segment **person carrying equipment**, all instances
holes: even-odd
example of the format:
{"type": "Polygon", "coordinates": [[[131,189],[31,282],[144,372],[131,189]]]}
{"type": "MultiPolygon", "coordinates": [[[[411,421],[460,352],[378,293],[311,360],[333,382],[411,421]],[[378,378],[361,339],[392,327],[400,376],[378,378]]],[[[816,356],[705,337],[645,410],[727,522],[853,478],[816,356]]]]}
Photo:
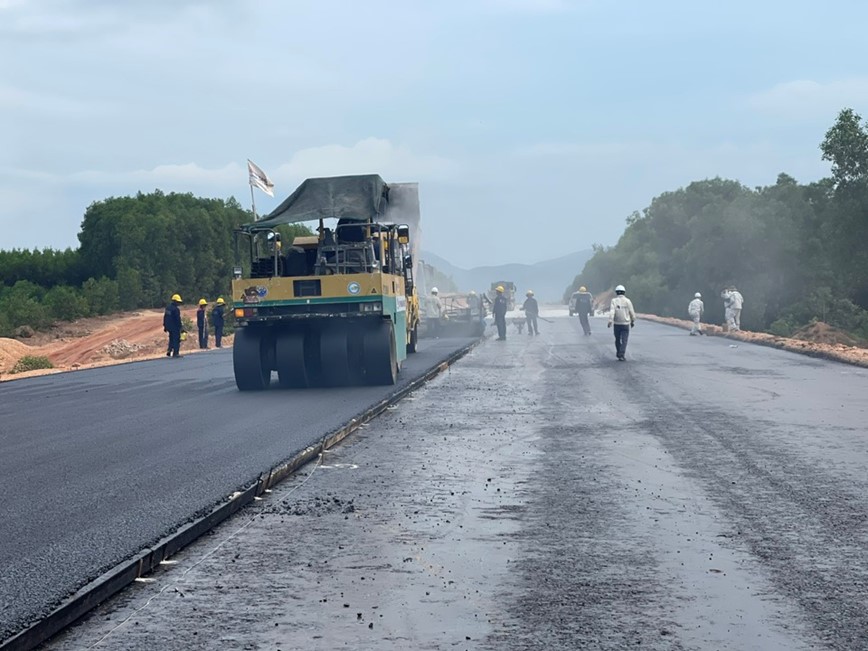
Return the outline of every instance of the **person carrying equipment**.
{"type": "Polygon", "coordinates": [[[537,300],[534,297],[534,293],[531,289],[526,292],[527,297],[520,309],[524,311],[525,313],[529,336],[539,335],[538,324],[539,309],[537,300]]]}

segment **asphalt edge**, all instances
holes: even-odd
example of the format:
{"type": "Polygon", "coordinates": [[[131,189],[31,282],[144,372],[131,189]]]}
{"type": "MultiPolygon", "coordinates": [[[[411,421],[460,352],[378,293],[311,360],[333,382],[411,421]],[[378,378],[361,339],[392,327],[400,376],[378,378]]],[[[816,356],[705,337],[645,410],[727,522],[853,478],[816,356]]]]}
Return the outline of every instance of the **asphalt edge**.
{"type": "MultiPolygon", "coordinates": [[[[737,332],[731,333],[723,331],[719,332],[715,330],[703,330],[706,336],[718,337],[748,344],[753,344],[824,360],[836,362],[862,368],[868,368],[868,362],[857,360],[849,359],[832,351],[826,351],[805,349],[798,345],[789,343],[791,341],[800,341],[782,337],[776,337],[770,340],[762,339],[747,339],[739,337],[737,332]]],[[[662,325],[687,330],[692,329],[692,322],[682,320],[678,323],[672,323],[654,315],[640,314],[638,318],[662,325]]],[[[767,333],[753,333],[757,334],[769,334],[767,333]]]]}
{"type": "Polygon", "coordinates": [[[44,618],[0,643],[0,651],[30,651],[74,623],[94,608],[153,570],[170,557],[212,529],[271,488],[317,458],[324,451],[338,444],[362,425],[374,419],[390,407],[446,370],[483,341],[482,337],[455,351],[417,378],[359,414],[344,425],[321,438],[318,442],[305,448],[286,461],[260,474],[257,480],[231,496],[228,501],[215,507],[211,512],[186,524],[151,547],[109,570],[79,590],[44,618]]]}

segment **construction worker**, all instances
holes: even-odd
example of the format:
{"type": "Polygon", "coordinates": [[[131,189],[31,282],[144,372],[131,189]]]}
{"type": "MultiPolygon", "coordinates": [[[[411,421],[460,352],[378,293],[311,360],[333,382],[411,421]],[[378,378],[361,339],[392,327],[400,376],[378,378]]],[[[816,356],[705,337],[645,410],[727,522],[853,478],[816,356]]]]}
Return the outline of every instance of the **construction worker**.
{"type": "Polygon", "coordinates": [[[441,299],[439,297],[439,291],[437,287],[433,287],[431,290],[431,296],[429,302],[429,312],[431,324],[432,324],[431,333],[435,338],[439,338],[441,327],[441,321],[443,314],[443,307],[441,299]]]}
{"type": "Polygon", "coordinates": [[[585,286],[581,286],[577,297],[576,298],[575,309],[578,314],[583,331],[585,336],[591,336],[591,331],[589,317],[593,315],[593,296],[587,290],[585,286]]]}
{"type": "Polygon", "coordinates": [[[225,302],[222,297],[218,297],[215,306],[212,311],[212,319],[214,328],[215,340],[215,345],[218,349],[222,347],[222,340],[225,318],[224,314],[225,302]]]}
{"type": "Polygon", "coordinates": [[[693,326],[690,332],[690,336],[703,335],[701,327],[701,320],[704,310],[704,304],[701,298],[701,292],[696,292],[693,299],[688,306],[688,313],[691,317],[693,321],[693,326]]]}
{"type": "Polygon", "coordinates": [[[626,297],[626,291],[624,285],[618,285],[615,289],[616,296],[611,301],[609,321],[606,327],[612,327],[614,324],[614,331],[616,350],[616,354],[618,361],[625,361],[625,354],[630,330],[635,324],[635,313],[634,308],[630,299],[626,297]]]}
{"type": "Polygon", "coordinates": [[[730,293],[730,305],[732,325],[734,330],[739,331],[740,329],[740,317],[744,300],[742,294],[738,291],[736,287],[732,286],[729,291],[730,293]]]}
{"type": "Polygon", "coordinates": [[[505,316],[508,309],[508,302],[504,292],[504,286],[496,286],[496,295],[493,304],[493,314],[498,333],[497,341],[506,341],[506,321],[505,316]]]}
{"type": "Polygon", "coordinates": [[[182,327],[181,315],[179,305],[183,302],[179,294],[173,294],[169,304],[165,309],[163,322],[164,328],[164,332],[168,333],[168,345],[166,355],[176,358],[180,356],[179,350],[180,346],[182,327]]]}
{"type": "Polygon", "coordinates": [[[207,303],[206,298],[201,298],[198,303],[197,318],[197,323],[199,342],[199,349],[208,349],[208,340],[209,336],[206,311],[207,303]]]}
{"type": "Polygon", "coordinates": [[[534,293],[531,289],[526,292],[526,299],[520,309],[524,311],[525,313],[529,336],[539,335],[538,324],[539,309],[537,300],[534,297],[534,293]]]}

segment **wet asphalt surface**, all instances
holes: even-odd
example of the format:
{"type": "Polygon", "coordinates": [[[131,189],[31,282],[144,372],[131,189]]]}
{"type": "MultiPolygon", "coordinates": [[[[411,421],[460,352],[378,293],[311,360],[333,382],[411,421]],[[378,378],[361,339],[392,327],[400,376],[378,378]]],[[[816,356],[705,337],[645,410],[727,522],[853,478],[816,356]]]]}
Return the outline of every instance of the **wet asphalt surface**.
{"type": "MultiPolygon", "coordinates": [[[[369,387],[240,393],[234,385],[231,349],[216,350],[175,359],[163,359],[0,383],[0,493],[2,497],[2,525],[0,529],[0,642],[36,621],[85,584],[210,509],[272,467],[349,421],[394,391],[395,387],[369,387]]],[[[419,352],[408,359],[399,375],[399,388],[433,367],[471,339],[444,339],[421,343],[419,352]]]]}
{"type": "Polygon", "coordinates": [[[432,382],[173,559],[177,562],[128,589],[48,645],[48,649],[612,649],[852,650],[868,648],[868,436],[868,370],[718,338],[690,337],[682,330],[641,321],[633,331],[625,363],[615,362],[611,334],[596,320],[594,336],[582,337],[576,320],[563,318],[547,325],[539,338],[511,334],[506,343],[489,340],[432,382]]]}

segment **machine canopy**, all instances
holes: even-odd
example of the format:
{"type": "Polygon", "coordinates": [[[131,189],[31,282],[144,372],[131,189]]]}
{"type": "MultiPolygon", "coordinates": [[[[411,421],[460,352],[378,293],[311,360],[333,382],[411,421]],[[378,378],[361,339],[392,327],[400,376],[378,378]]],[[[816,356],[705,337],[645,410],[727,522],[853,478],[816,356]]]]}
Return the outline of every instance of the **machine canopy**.
{"type": "Polygon", "coordinates": [[[379,175],[371,174],[307,179],[285,200],[270,213],[258,221],[241,226],[243,230],[250,231],[273,228],[280,225],[331,218],[364,222],[375,221],[383,217],[388,205],[389,197],[389,187],[379,175]]]}

